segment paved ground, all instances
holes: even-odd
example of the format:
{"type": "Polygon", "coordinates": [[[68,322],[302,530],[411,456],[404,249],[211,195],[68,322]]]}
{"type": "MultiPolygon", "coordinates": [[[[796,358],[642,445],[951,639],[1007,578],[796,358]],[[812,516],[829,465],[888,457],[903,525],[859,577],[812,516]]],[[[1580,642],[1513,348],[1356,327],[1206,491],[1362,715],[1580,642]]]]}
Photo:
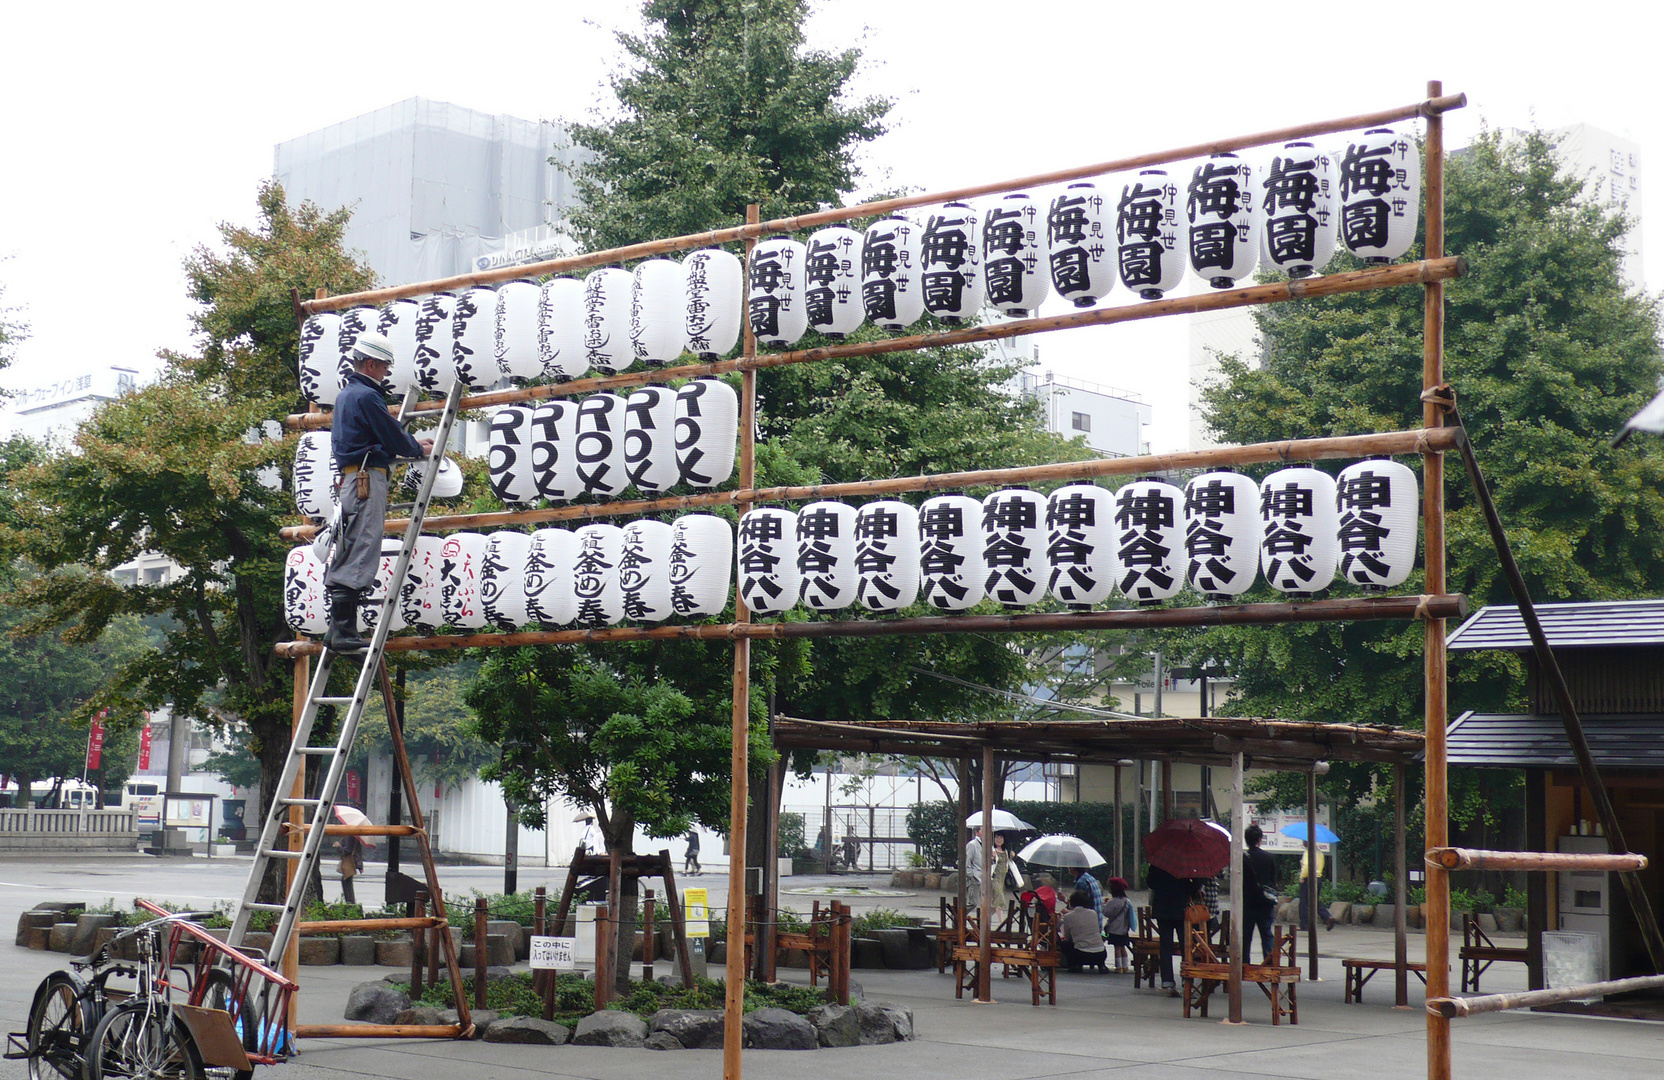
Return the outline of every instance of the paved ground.
{"type": "MultiPolygon", "coordinates": [[[[742,1063],[747,1078],[890,1076],[919,1080],[1132,1077],[1148,1080],[1236,1077],[1293,1077],[1329,1080],[1425,1076],[1424,1012],[1392,1009],[1390,972],[1375,978],[1362,1005],[1341,1004],[1340,956],[1391,956],[1391,934],[1364,927],[1320,933],[1322,981],[1300,986],[1301,1024],[1272,1028],[1264,998],[1248,989],[1243,1027],[1181,1016],[1179,1002],[1149,990],[1133,991],[1128,976],[1061,975],[1057,1007],[1030,1007],[1025,983],[996,983],[994,1006],[954,999],[951,978],[927,972],[856,971],[868,998],[901,1003],[914,1011],[918,1042],[810,1053],[747,1051],[742,1063]]],[[[657,1075],[719,1077],[721,1056],[712,1052],[623,1051],[576,1047],[536,1048],[449,1042],[308,1040],[301,1054],[272,1075],[304,1080],[508,1078],[512,1080],[577,1077],[628,1080],[657,1075]]],[[[1664,1071],[1664,1027],[1655,1024],[1528,1013],[1509,1013],[1452,1022],[1456,1080],[1505,1080],[1544,1075],[1560,1079],[1656,1077],[1664,1071]]],[[[12,927],[18,913],[46,897],[127,901],[136,893],[197,904],[239,894],[247,860],[160,862],[139,858],[84,858],[57,862],[0,860],[0,925],[12,927]]],[[[20,1030],[34,985],[64,958],[0,945],[0,1030],[20,1030]]],[[[337,1022],[351,986],[386,971],[336,967],[302,969],[302,1022],[337,1022]]],[[[441,870],[448,890],[500,891],[502,869],[446,867],[441,870]]],[[[854,903],[934,912],[937,894],[917,893],[854,903]]],[[[1520,965],[1501,965],[1486,978],[1485,990],[1523,988],[1520,965]]],[[[558,885],[559,872],[521,871],[521,886],[558,885]]],[[[797,879],[795,886],[858,884],[862,879],[797,879]]],[[[24,1077],[21,1063],[0,1061],[0,1080],[24,1077]]],[[[692,882],[720,892],[726,879],[709,874],[692,882]]],[[[814,897],[794,894],[792,901],[805,910],[814,897]]],[[[1412,981],[1412,1001],[1419,1007],[1420,983],[1412,981]]],[[[1411,941],[1412,957],[1422,952],[1419,935],[1411,941]]],[[[380,871],[372,864],[365,885],[380,871]]]]}

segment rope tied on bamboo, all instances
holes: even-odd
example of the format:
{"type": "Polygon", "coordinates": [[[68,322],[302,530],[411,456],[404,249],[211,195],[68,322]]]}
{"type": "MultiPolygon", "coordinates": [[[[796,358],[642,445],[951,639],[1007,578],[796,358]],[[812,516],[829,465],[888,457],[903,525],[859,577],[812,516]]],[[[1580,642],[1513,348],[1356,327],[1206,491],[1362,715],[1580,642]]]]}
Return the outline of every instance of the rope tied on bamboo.
{"type": "Polygon", "coordinates": [[[1443,412],[1448,413],[1453,412],[1456,408],[1456,394],[1452,386],[1448,383],[1441,383],[1435,386],[1425,389],[1419,396],[1420,401],[1426,404],[1433,404],[1443,412]]]}
{"type": "Polygon", "coordinates": [[[1431,594],[1421,594],[1418,603],[1413,615],[1414,620],[1425,621],[1435,617],[1431,613],[1430,605],[1434,598],[1431,594]]]}

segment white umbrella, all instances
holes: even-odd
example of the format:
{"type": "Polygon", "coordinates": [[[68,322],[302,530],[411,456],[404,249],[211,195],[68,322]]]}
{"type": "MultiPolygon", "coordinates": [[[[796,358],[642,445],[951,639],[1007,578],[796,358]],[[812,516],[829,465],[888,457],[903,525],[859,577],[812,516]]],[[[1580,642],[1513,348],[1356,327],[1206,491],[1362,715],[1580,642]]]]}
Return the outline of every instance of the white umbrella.
{"type": "Polygon", "coordinates": [[[1026,846],[1017,856],[1026,862],[1051,867],[1088,867],[1106,864],[1107,860],[1093,847],[1077,837],[1065,834],[1054,834],[1040,837],[1026,846]]]}
{"type": "MultiPolygon", "coordinates": [[[[1017,830],[1028,831],[1033,831],[1035,827],[1003,809],[995,808],[992,813],[993,829],[997,831],[1017,830]]],[[[966,826],[972,828],[981,827],[983,823],[983,815],[979,812],[966,819],[966,826]]]]}
{"type": "MultiPolygon", "coordinates": [[[[351,826],[369,825],[373,823],[369,817],[356,808],[338,803],[334,808],[334,816],[339,823],[351,826]]],[[[363,843],[373,845],[378,843],[378,838],[369,836],[361,836],[357,838],[363,843]]]]}

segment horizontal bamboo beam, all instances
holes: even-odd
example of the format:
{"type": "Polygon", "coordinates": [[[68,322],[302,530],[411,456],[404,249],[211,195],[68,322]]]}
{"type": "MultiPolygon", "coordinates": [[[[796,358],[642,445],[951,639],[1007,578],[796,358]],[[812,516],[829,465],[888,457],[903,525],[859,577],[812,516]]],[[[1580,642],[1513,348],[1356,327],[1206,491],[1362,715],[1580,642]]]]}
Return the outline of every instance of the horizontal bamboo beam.
{"type": "Polygon", "coordinates": [[[1623,872],[1638,871],[1647,868],[1648,858],[1638,854],[1579,854],[1481,850],[1450,847],[1428,849],[1425,858],[1427,865],[1450,870],[1480,869],[1534,871],[1604,871],[1623,872]]]}
{"type": "MultiPolygon", "coordinates": [[[[424,532],[440,533],[469,529],[475,530],[690,510],[743,503],[764,504],[885,495],[934,490],[952,490],[1121,476],[1141,476],[1225,466],[1416,454],[1455,449],[1466,435],[1463,428],[1447,427],[1407,431],[1283,441],[1134,457],[1102,458],[1002,469],[970,471],[832,484],[732,490],[666,498],[463,515],[435,515],[424,519],[424,532]]],[[[304,541],[316,535],[316,525],[288,526],[280,532],[285,540],[304,541]]],[[[384,531],[401,535],[409,519],[388,519],[384,531]]]]}
{"type": "Polygon", "coordinates": [[[1364,747],[1348,742],[1335,745],[1324,742],[1303,742],[1292,740],[1235,739],[1218,734],[1213,741],[1213,749],[1228,754],[1240,752],[1252,759],[1255,767],[1271,760],[1298,762],[1298,771],[1312,771],[1317,762],[1334,758],[1339,754],[1345,754],[1344,760],[1406,764],[1412,761],[1421,749],[1419,742],[1399,752],[1384,748],[1364,747]]]}
{"type": "Polygon", "coordinates": [[[1430,1014],[1450,1018],[1463,1017],[1493,1012],[1531,1008],[1565,1002],[1652,989],[1664,988],[1664,975],[1654,975],[1531,991],[1503,993],[1470,997],[1439,997],[1426,999],[1425,1006],[1430,1014]]]}
{"type": "Polygon", "coordinates": [[[299,1025],[293,1030],[297,1038],[471,1038],[475,1025],[409,1025],[352,1023],[343,1024],[299,1025]]]}
{"type": "MultiPolygon", "coordinates": [[[[1216,606],[977,616],[934,616],[881,620],[706,624],[388,638],[387,651],[442,651],[481,647],[508,647],[652,640],[715,640],[911,636],[939,633],[1042,633],[1096,630],[1466,617],[1467,601],[1463,593],[1436,596],[1414,595],[1216,606]]],[[[322,643],[304,640],[279,643],[274,650],[286,659],[321,653],[322,643]]]]}
{"type": "Polygon", "coordinates": [[[329,933],[374,932],[409,929],[435,929],[448,925],[447,919],[431,917],[382,918],[306,921],[296,923],[298,933],[305,934],[325,934],[329,933]]]}
{"type": "MultiPolygon", "coordinates": [[[[1058,315],[997,322],[949,330],[813,348],[761,354],[708,363],[673,366],[479,394],[460,399],[460,409],[477,409],[749,370],[987,342],[1026,335],[1171,316],[1232,309],[1448,280],[1466,274],[1466,261],[1459,256],[1365,268],[1359,270],[1138,303],[1073,311],[1058,315]]],[[[308,412],[289,415],[284,422],[292,429],[309,430],[330,427],[330,412],[308,412]]],[[[443,398],[413,403],[407,415],[416,417],[444,409],[443,398]]]]}
{"type": "MultiPolygon", "coordinates": [[[[329,836],[363,836],[408,837],[415,836],[425,831],[413,825],[386,825],[366,824],[360,825],[330,824],[325,826],[325,834],[329,836]]],[[[311,830],[311,824],[303,826],[303,831],[311,830]]]]}
{"type": "Polygon", "coordinates": [[[1391,109],[1218,140],[1014,179],[870,202],[850,207],[838,208],[528,264],[300,302],[304,314],[364,305],[378,305],[387,301],[521,278],[564,273],[696,248],[741,241],[780,232],[791,232],[912,208],[1049,185],[1210,156],[1215,154],[1442,114],[1466,106],[1465,94],[1454,94],[1430,98],[1391,109]]]}

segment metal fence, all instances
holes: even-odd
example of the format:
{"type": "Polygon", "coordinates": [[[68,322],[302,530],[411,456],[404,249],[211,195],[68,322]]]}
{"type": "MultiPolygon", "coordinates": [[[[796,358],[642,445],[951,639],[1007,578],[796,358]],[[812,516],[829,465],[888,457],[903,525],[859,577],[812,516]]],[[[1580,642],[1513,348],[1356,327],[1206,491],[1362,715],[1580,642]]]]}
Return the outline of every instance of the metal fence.
{"type": "Polygon", "coordinates": [[[82,810],[0,809],[0,834],[111,836],[126,834],[136,837],[135,812],[128,810],[82,810]]]}

